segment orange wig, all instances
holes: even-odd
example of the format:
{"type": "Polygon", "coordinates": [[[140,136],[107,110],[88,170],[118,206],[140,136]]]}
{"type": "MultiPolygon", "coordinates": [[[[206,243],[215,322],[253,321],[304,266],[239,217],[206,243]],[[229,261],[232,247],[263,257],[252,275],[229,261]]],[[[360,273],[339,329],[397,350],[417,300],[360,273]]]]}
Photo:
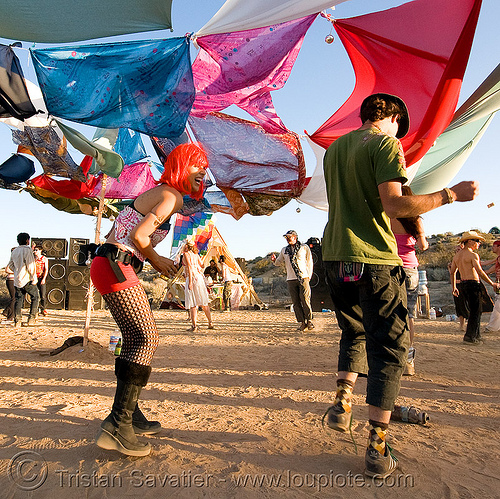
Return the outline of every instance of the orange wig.
{"type": "Polygon", "coordinates": [[[208,159],[206,154],[200,144],[194,143],[186,143],[178,146],[169,154],[164,165],[164,171],[159,180],[159,183],[164,183],[172,187],[177,190],[182,194],[186,194],[195,199],[200,200],[203,195],[204,187],[203,182],[200,186],[199,190],[193,192],[192,187],[188,180],[188,168],[192,166],[208,168],[208,159]]]}

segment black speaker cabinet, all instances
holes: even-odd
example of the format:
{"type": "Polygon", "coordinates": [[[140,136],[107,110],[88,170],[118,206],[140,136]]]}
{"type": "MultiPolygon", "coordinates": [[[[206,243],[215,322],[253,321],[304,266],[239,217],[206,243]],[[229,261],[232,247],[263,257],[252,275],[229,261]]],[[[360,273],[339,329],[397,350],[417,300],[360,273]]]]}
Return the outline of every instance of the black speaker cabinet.
{"type": "Polygon", "coordinates": [[[89,245],[89,239],[81,238],[70,238],[68,264],[70,267],[75,266],[85,266],[87,259],[87,252],[82,251],[82,247],[89,245]]]}
{"type": "Polygon", "coordinates": [[[318,238],[310,238],[306,243],[310,248],[314,266],[313,267],[313,274],[310,280],[311,294],[311,307],[314,312],[319,312],[325,309],[333,310],[334,307],[326,280],[326,276],[322,258],[322,253],[320,241],[318,238]]]}
{"type": "Polygon", "coordinates": [[[45,255],[49,258],[66,258],[68,248],[68,244],[66,239],[53,238],[32,238],[31,243],[41,247],[45,255]]]}
{"type": "Polygon", "coordinates": [[[59,310],[65,308],[65,298],[66,294],[65,283],[67,272],[67,260],[49,259],[49,268],[46,280],[46,308],[59,310]]]}
{"type": "Polygon", "coordinates": [[[65,308],[65,301],[66,293],[64,285],[64,281],[59,282],[47,282],[46,291],[46,297],[45,304],[47,309],[51,309],[60,310],[65,308]]]}
{"type": "Polygon", "coordinates": [[[68,269],[66,281],[66,290],[83,290],[84,288],[88,288],[90,281],[90,273],[89,268],[85,267],[77,266],[69,266],[68,269]]]}
{"type": "Polygon", "coordinates": [[[65,260],[53,259],[49,259],[49,268],[46,280],[47,284],[54,282],[63,283],[63,287],[66,278],[67,270],[67,261],[65,260]]]}
{"type": "MultiPolygon", "coordinates": [[[[69,310],[86,310],[87,306],[87,296],[88,290],[84,289],[71,289],[66,292],[66,308],[69,310]]],[[[103,309],[104,307],[104,301],[102,297],[98,291],[94,289],[94,310],[103,309]]]]}

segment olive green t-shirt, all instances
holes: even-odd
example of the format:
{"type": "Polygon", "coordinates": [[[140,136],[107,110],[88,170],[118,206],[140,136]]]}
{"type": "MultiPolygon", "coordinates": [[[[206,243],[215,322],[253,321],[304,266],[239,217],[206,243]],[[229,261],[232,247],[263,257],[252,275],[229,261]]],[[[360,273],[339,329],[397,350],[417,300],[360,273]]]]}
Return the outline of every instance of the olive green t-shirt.
{"type": "Polygon", "coordinates": [[[407,179],[403,152],[399,140],[382,132],[375,128],[355,130],[337,139],[327,150],[324,157],[324,174],[329,205],[329,218],[323,235],[322,252],[324,261],[337,261],[358,262],[387,265],[401,265],[402,262],[397,253],[397,246],[395,238],[390,227],[390,219],[384,211],[378,191],[378,185],[387,181],[400,181],[404,184],[407,179]]]}

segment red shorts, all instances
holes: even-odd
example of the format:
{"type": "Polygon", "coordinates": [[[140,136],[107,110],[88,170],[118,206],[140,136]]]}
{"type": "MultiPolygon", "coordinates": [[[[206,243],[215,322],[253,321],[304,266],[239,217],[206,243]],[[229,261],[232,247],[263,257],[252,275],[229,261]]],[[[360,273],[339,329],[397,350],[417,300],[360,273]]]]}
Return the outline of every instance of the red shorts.
{"type": "Polygon", "coordinates": [[[100,256],[96,256],[92,261],[90,269],[90,276],[94,285],[101,295],[123,290],[141,284],[131,265],[125,265],[121,262],[117,262],[123,273],[127,281],[121,283],[119,282],[110,265],[108,258],[100,256]]]}

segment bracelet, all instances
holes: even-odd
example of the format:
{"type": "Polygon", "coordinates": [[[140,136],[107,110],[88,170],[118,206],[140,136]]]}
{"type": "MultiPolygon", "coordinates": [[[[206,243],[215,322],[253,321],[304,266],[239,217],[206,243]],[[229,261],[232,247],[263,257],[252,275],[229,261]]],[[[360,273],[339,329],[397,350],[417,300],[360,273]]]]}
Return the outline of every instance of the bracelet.
{"type": "Polygon", "coordinates": [[[446,187],[442,190],[444,190],[447,197],[447,203],[445,204],[450,204],[454,202],[454,199],[451,190],[447,187],[446,187]]]}

